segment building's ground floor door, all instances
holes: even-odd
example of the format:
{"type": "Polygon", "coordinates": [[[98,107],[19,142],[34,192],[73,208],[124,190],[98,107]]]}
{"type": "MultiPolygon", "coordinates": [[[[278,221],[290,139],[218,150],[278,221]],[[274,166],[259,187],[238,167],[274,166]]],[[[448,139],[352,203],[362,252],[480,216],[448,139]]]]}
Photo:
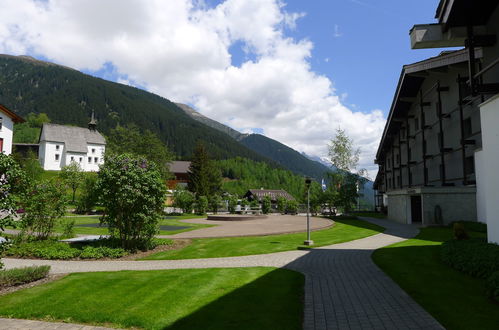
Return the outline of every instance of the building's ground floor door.
{"type": "Polygon", "coordinates": [[[0,138],[0,152],[3,152],[3,138],[0,138]]]}
{"type": "Polygon", "coordinates": [[[411,196],[411,213],[412,223],[422,223],[422,205],[421,196],[411,196]]]}

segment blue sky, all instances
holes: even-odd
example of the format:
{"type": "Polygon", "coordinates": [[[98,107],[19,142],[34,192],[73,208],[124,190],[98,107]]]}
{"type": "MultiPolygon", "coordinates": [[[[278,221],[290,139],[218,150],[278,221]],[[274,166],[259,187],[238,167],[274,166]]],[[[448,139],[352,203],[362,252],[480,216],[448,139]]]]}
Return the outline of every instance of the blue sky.
{"type": "MultiPolygon", "coordinates": [[[[345,103],[360,111],[369,112],[375,109],[381,109],[387,115],[399,77],[402,65],[412,63],[438,54],[441,50],[432,49],[414,50],[410,49],[409,30],[414,24],[435,23],[434,14],[439,1],[433,0],[403,1],[398,0],[287,0],[285,9],[294,12],[304,12],[305,16],[297,20],[296,28],[285,30],[288,35],[297,39],[310,39],[314,45],[311,62],[313,71],[326,75],[332,80],[339,95],[346,93],[345,103]]],[[[234,63],[240,63],[247,56],[237,47],[233,47],[234,63]]],[[[212,6],[221,1],[211,1],[212,6]]]]}
{"type": "Polygon", "coordinates": [[[142,88],[174,101],[189,104],[205,115],[243,132],[264,134],[297,150],[314,156],[327,157],[327,146],[337,128],[343,128],[361,150],[360,167],[367,168],[373,177],[377,169],[373,161],[403,64],[409,64],[438,54],[441,50],[410,50],[409,30],[414,24],[433,23],[438,0],[401,1],[389,0],[238,0],[82,0],[63,1],[49,0],[3,0],[0,15],[0,53],[31,56],[71,67],[102,78],[142,88]]]}

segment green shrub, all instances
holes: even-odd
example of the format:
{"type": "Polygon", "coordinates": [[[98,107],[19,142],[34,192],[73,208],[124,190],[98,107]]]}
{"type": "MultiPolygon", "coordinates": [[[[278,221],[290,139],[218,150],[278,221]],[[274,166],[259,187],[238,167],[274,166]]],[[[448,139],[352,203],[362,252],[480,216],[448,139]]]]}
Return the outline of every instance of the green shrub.
{"type": "Polygon", "coordinates": [[[264,214],[268,214],[270,212],[271,206],[271,198],[269,196],[265,196],[262,201],[262,211],[264,214]]]}
{"type": "Polygon", "coordinates": [[[499,302],[499,271],[495,271],[487,280],[487,288],[489,297],[490,297],[494,299],[498,302],[499,302]]]}
{"type": "Polygon", "coordinates": [[[298,202],[295,200],[288,200],[286,204],[286,213],[291,214],[296,214],[298,210],[298,202]]]}
{"type": "Polygon", "coordinates": [[[441,258],[443,262],[458,270],[475,277],[483,278],[485,279],[491,276],[494,272],[499,271],[499,245],[487,243],[484,239],[475,239],[463,240],[454,240],[448,241],[442,244],[441,253],[441,258]]]}
{"type": "Polygon", "coordinates": [[[97,204],[99,195],[96,191],[97,176],[92,174],[87,174],[83,183],[82,190],[77,200],[76,205],[76,213],[83,214],[91,212],[93,207],[97,204]]]}
{"type": "Polygon", "coordinates": [[[234,214],[236,210],[236,208],[238,201],[236,196],[230,196],[228,200],[228,209],[229,213],[234,214]]]}
{"type": "Polygon", "coordinates": [[[85,246],[81,252],[80,258],[85,259],[89,259],[112,258],[119,258],[123,256],[127,255],[127,251],[121,248],[113,248],[102,246],[95,247],[91,246],[85,246]]]}
{"type": "Polygon", "coordinates": [[[133,250],[149,244],[158,230],[158,223],[162,216],[166,194],[165,184],[157,165],[147,159],[130,154],[106,157],[104,165],[100,166],[96,188],[102,204],[105,208],[105,213],[101,221],[108,226],[109,233],[112,237],[120,240],[122,249],[133,250]]]}
{"type": "Polygon", "coordinates": [[[471,221],[456,221],[458,222],[453,222],[449,225],[453,228],[454,224],[458,223],[462,224],[467,231],[472,231],[476,232],[487,233],[487,225],[484,223],[477,222],[471,221]]]}
{"type": "Polygon", "coordinates": [[[107,244],[113,245],[113,242],[104,241],[92,243],[95,245],[79,245],[73,246],[69,244],[52,240],[47,240],[43,241],[34,241],[22,242],[14,244],[5,252],[5,255],[25,258],[58,259],[64,260],[78,258],[86,259],[113,258],[118,258],[128,254],[124,249],[120,248],[105,246],[107,244]]]}
{"type": "Polygon", "coordinates": [[[62,222],[63,228],[62,238],[70,238],[74,237],[74,230],[75,220],[73,219],[66,219],[66,220],[62,222]]]}
{"type": "Polygon", "coordinates": [[[50,266],[45,265],[41,266],[35,266],[20,268],[16,268],[5,270],[0,271],[0,288],[3,287],[14,286],[35,281],[43,278],[47,276],[50,270],[50,266]]]}
{"type": "Polygon", "coordinates": [[[469,236],[465,227],[464,224],[457,222],[455,223],[454,223],[452,229],[453,227],[454,238],[458,240],[464,240],[469,239],[469,236]]]}
{"type": "Polygon", "coordinates": [[[207,197],[203,196],[199,196],[197,200],[195,205],[196,207],[196,214],[200,215],[204,215],[206,212],[208,205],[208,201],[207,197]]]}

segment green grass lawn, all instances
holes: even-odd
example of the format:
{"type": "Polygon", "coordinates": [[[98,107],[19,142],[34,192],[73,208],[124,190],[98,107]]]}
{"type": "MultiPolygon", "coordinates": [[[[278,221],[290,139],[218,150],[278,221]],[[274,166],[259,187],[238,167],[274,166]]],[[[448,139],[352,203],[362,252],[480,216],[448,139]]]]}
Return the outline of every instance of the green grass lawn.
{"type": "Polygon", "coordinates": [[[149,329],[302,329],[302,307],[304,276],[289,270],[259,267],[255,268],[164,270],[160,271],[136,271],[81,273],[72,274],[60,280],[0,297],[0,315],[7,317],[52,320],[126,327],[139,327],[149,329]]]}
{"type": "MultiPolygon", "coordinates": [[[[99,217],[101,216],[95,215],[93,216],[75,216],[63,217],[61,221],[75,220],[75,224],[74,229],[75,234],[103,235],[107,235],[108,231],[107,228],[80,227],[76,225],[84,224],[100,223],[99,217]]],[[[196,229],[213,226],[212,225],[198,224],[180,222],[179,220],[188,219],[200,218],[204,218],[207,216],[187,215],[180,216],[170,216],[166,219],[160,220],[159,225],[183,226],[188,228],[177,230],[169,231],[161,230],[158,234],[165,235],[176,234],[181,232],[190,231],[196,229]]],[[[54,232],[63,232],[63,225],[59,223],[54,232]]]]}
{"type": "MultiPolygon", "coordinates": [[[[452,231],[448,228],[423,228],[416,238],[392,245],[375,251],[373,255],[373,259],[377,265],[395,281],[415,300],[440,322],[446,329],[499,329],[499,305],[486,297],[484,280],[473,278],[457,271],[442,263],[439,254],[440,246],[443,242],[452,238],[452,231]]],[[[476,237],[485,236],[480,233],[470,233],[476,237]]]]}
{"type": "MultiPolygon", "coordinates": [[[[191,244],[179,250],[171,250],[157,253],[144,258],[151,260],[204,258],[237,256],[270,253],[304,248],[303,242],[306,238],[306,233],[297,233],[295,234],[287,234],[251,237],[213,238],[197,239],[193,239],[191,244]]],[[[383,231],[384,228],[364,221],[353,219],[336,220],[335,226],[327,229],[312,232],[311,237],[314,242],[316,247],[345,242],[373,235],[383,231]]]]}
{"type": "Polygon", "coordinates": [[[386,217],[387,216],[383,213],[377,212],[356,212],[352,214],[360,217],[368,217],[381,219],[385,219],[386,217]]]}

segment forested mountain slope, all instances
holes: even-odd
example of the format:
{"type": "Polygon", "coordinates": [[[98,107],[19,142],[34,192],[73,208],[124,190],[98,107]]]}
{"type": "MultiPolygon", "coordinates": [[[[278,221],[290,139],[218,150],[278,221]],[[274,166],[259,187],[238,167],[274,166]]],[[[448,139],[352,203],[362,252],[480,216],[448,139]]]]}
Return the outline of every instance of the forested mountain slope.
{"type": "Polygon", "coordinates": [[[0,103],[24,116],[31,112],[38,113],[47,113],[54,123],[86,126],[93,109],[99,122],[98,129],[105,134],[117,125],[136,124],[139,128],[153,131],[180,158],[189,158],[198,139],[203,141],[212,158],[223,159],[240,156],[259,161],[272,162],[240,144],[228,135],[194,120],[169,100],[143,90],[93,77],[72,69],[22,56],[0,55],[0,103]]]}

